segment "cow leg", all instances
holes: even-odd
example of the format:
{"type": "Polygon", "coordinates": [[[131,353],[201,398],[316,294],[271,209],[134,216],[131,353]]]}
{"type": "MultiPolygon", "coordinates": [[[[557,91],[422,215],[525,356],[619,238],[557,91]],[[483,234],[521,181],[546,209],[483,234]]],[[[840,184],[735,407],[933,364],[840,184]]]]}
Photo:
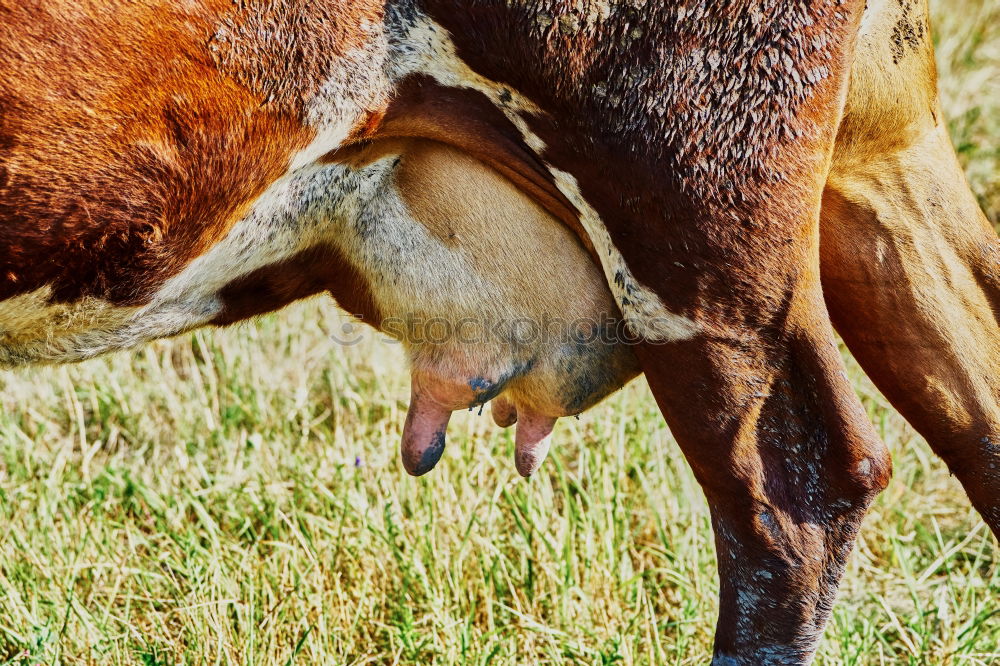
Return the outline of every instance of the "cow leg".
{"type": "Polygon", "coordinates": [[[679,221],[661,243],[635,233],[618,235],[615,242],[640,283],[654,289],[668,312],[689,316],[692,326],[666,342],[644,342],[637,350],[647,380],[670,427],[704,491],[711,510],[720,572],[720,606],[713,663],[717,666],[768,666],[810,663],[830,612],[844,567],[869,504],[888,482],[892,465],[848,379],[834,336],[820,281],[820,209],[832,153],[837,109],[831,101],[817,127],[801,132],[801,143],[786,145],[779,158],[782,178],[761,178],[744,188],[729,207],[702,188],[676,202],[667,219],[679,221]]]}
{"type": "Polygon", "coordinates": [[[1000,324],[1000,240],[984,217],[968,187],[943,126],[932,126],[904,145],[872,159],[844,165],[833,172],[826,191],[822,219],[822,275],[827,302],[839,332],[876,385],[945,460],[995,534],[1000,538],[1000,324]]]}
{"type": "Polygon", "coordinates": [[[752,243],[739,226],[721,229],[691,213],[700,236],[685,235],[689,262],[660,262],[641,276],[642,265],[635,261],[640,281],[655,281],[654,270],[667,275],[659,292],[669,311],[690,313],[695,332],[684,339],[639,345],[637,352],[651,388],[670,427],[707,496],[715,531],[720,579],[720,608],[713,663],[719,666],[760,666],[809,663],[827,620],[845,564],[869,504],[885,486],[892,470],[890,461],[848,379],[834,337],[819,278],[819,213],[823,183],[821,174],[796,174],[795,187],[774,187],[773,195],[745,214],[755,217],[752,243]],[[698,265],[696,299],[683,302],[683,290],[669,290],[685,278],[682,266],[698,265]]]}
{"type": "Polygon", "coordinates": [[[927,2],[875,3],[859,37],[846,107],[824,196],[821,220],[821,270],[826,300],[839,332],[876,385],[946,461],[996,535],[1000,536],[1000,308],[1000,241],[977,205],[957,161],[938,103],[935,63],[927,25],[927,2]],[[905,24],[916,26],[918,39],[900,54],[891,37],[905,24]]]}
{"type": "Polygon", "coordinates": [[[710,505],[718,552],[721,589],[714,664],[718,666],[808,664],[828,616],[844,566],[869,503],[886,485],[891,467],[887,452],[875,435],[847,380],[828,324],[821,319],[822,303],[793,301],[787,318],[771,330],[741,326],[719,328],[696,340],[640,348],[640,355],[651,387],[670,426],[704,490],[710,505]]]}

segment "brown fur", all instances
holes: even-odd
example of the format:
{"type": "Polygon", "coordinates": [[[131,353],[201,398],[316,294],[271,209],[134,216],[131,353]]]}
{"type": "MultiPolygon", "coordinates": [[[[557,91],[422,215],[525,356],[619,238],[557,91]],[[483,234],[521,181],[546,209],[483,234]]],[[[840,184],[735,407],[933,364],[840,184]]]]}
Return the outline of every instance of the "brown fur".
{"type": "Polygon", "coordinates": [[[232,282],[223,289],[220,295],[225,304],[224,312],[211,323],[222,326],[231,324],[282,308],[292,302],[321,292],[330,292],[341,308],[359,320],[372,326],[378,326],[383,318],[376,305],[368,284],[337,248],[330,246],[317,246],[301,252],[291,259],[270,265],[232,282]]]}
{"type": "Polygon", "coordinates": [[[91,295],[122,304],[142,304],[165,279],[216,243],[262,191],[285,170],[289,156],[311,138],[292,111],[269,105],[233,80],[221,75],[205,49],[226,3],[49,2],[6,0],[0,4],[0,60],[3,64],[0,98],[0,159],[6,173],[0,193],[0,299],[52,285],[54,299],[67,302],[91,295]]]}

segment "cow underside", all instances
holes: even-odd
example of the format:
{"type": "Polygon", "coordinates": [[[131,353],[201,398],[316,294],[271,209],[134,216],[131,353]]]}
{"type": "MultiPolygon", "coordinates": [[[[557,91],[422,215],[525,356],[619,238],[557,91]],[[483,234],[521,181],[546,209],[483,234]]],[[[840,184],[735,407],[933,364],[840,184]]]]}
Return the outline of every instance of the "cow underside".
{"type": "MultiPolygon", "coordinates": [[[[162,25],[163,39],[188,39],[187,67],[166,95],[141,93],[140,78],[53,111],[34,136],[16,132],[0,144],[0,212],[10,264],[0,303],[0,363],[77,361],[209,324],[230,324],[325,290],[365,322],[384,328],[390,317],[517,320],[552,312],[576,320],[599,316],[624,320],[639,343],[623,352],[613,344],[518,343],[511,333],[471,346],[423,346],[398,329],[414,364],[414,401],[403,449],[407,470],[423,474],[437,461],[449,410],[494,399],[508,389],[528,434],[519,437],[519,470],[535,471],[553,418],[583,410],[642,370],[711,503],[722,581],[715,664],[802,664],[811,659],[864,510],[888,479],[890,462],[843,373],[827,311],[876,383],[947,460],[994,531],[1000,535],[1000,246],[968,191],[939,115],[925,4],[878,2],[851,0],[809,3],[679,1],[637,9],[624,2],[598,3],[585,12],[550,2],[481,2],[474,11],[448,0],[336,3],[314,11],[290,0],[265,11],[205,2],[138,15],[131,5],[119,15],[162,25]],[[128,85],[139,86],[144,131],[124,130],[86,115],[128,94],[128,85]],[[113,145],[82,160],[61,155],[67,131],[88,131],[113,145]],[[66,175],[54,176],[41,145],[51,146],[66,175]],[[297,68],[291,70],[278,43],[295,43],[297,68]],[[309,24],[330,24],[329,34],[295,35],[309,24]],[[109,232],[95,233],[92,209],[105,213],[109,232]],[[30,217],[43,233],[10,234],[30,217]],[[464,218],[456,198],[483,212],[464,218]],[[890,36],[905,23],[908,39],[898,44],[890,36]],[[67,263],[35,261],[41,256],[68,256],[67,263]]],[[[41,39],[0,26],[0,54],[13,63],[0,106],[0,133],[24,123],[22,98],[37,93],[31,65],[1,45],[41,39]]],[[[96,38],[98,70],[127,36],[96,38]]],[[[36,21],[47,11],[29,3],[15,9],[36,21]]],[[[71,69],[81,54],[54,54],[71,69]]]]}

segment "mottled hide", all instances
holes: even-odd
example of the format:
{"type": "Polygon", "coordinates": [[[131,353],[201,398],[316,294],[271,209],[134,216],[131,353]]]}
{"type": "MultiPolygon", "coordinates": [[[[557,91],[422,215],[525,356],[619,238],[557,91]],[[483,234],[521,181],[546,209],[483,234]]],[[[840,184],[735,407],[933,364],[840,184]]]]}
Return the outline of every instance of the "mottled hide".
{"type": "Polygon", "coordinates": [[[555,419],[590,407],[642,369],[711,506],[721,581],[714,664],[729,666],[807,664],[812,658],[861,520],[890,475],[891,462],[846,378],[831,326],[835,325],[878,386],[946,459],[995,533],[1000,534],[1000,247],[964,182],[940,114],[925,0],[615,0],[570,3],[559,0],[0,0],[0,364],[76,361],[208,324],[230,324],[329,291],[346,310],[404,342],[414,383],[401,451],[408,472],[424,474],[440,460],[450,411],[491,402],[498,425],[517,424],[515,465],[526,476],[544,460],[555,419]],[[523,323],[563,322],[545,335],[523,336],[523,323]],[[430,336],[433,320],[448,329],[443,337],[430,336]]]}

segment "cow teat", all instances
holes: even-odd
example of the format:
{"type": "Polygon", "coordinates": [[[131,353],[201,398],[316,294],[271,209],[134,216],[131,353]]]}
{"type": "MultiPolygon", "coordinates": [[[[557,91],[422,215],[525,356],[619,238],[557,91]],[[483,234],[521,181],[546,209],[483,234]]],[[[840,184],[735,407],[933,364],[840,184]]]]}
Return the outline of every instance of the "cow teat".
{"type": "Polygon", "coordinates": [[[411,379],[411,397],[402,437],[401,456],[406,471],[413,476],[421,476],[429,472],[436,466],[444,452],[447,427],[453,410],[441,404],[431,395],[420,388],[419,383],[415,377],[411,379]]]}
{"type": "Polygon", "coordinates": [[[544,461],[547,456],[551,443],[551,435],[557,419],[553,417],[545,416],[532,411],[527,411],[520,414],[515,437],[515,465],[519,474],[524,477],[529,477],[535,473],[544,461]]]}
{"type": "Polygon", "coordinates": [[[496,425],[502,428],[507,428],[516,423],[518,417],[515,405],[505,396],[500,396],[491,402],[491,414],[496,425]]]}

